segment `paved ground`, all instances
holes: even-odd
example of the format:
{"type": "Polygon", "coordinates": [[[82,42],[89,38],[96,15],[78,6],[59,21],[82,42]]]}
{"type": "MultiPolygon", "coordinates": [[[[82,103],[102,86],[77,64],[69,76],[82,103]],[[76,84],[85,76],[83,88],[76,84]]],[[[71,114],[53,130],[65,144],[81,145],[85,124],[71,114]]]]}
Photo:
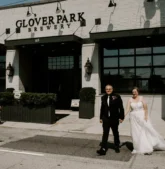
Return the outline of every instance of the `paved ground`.
{"type": "Polygon", "coordinates": [[[126,137],[122,136],[121,139],[122,143],[126,143],[121,147],[121,153],[117,154],[114,151],[112,142],[113,138],[110,135],[109,144],[109,149],[106,156],[99,157],[96,153],[96,151],[99,147],[101,135],[91,134],[85,134],[51,131],[32,130],[26,129],[10,128],[4,127],[0,127],[1,138],[0,147],[0,169],[54,169],[58,168],[63,169],[79,169],[83,168],[90,169],[94,168],[97,169],[103,168],[112,169],[137,169],[141,168],[146,169],[165,169],[165,163],[164,161],[165,157],[165,152],[162,151],[158,152],[154,152],[152,156],[136,155],[132,155],[131,152],[132,146],[130,137],[126,137]]]}
{"type": "MultiPolygon", "coordinates": [[[[63,111],[57,110],[56,109],[56,114],[59,120],[55,123],[51,125],[45,124],[24,123],[18,122],[6,122],[2,125],[0,126],[6,127],[31,129],[35,129],[51,131],[55,131],[72,132],[90,134],[102,134],[102,126],[99,122],[99,118],[97,117],[95,117],[91,119],[80,119],[78,116],[79,113],[76,111],[68,111],[61,110],[63,111]]],[[[130,121],[126,120],[120,126],[120,135],[126,136],[130,136],[130,127],[129,122],[130,121]]]]}
{"type": "MultiPolygon", "coordinates": [[[[80,119],[78,116],[79,113],[75,111],[71,111],[67,110],[66,111],[62,110],[56,110],[56,114],[59,119],[57,122],[51,125],[45,124],[41,124],[14,122],[6,122],[2,125],[0,126],[6,127],[30,129],[35,129],[51,131],[58,131],[79,133],[92,134],[102,134],[102,126],[99,122],[99,117],[95,117],[91,119],[80,119]]],[[[130,129],[129,116],[127,116],[127,117],[121,125],[120,123],[119,129],[120,135],[125,136],[130,136],[130,129]]],[[[165,122],[163,120],[160,125],[157,125],[153,124],[155,128],[161,135],[165,137],[165,132],[164,127],[163,127],[165,122]],[[162,124],[163,122],[163,126],[162,124]]]]}
{"type": "Polygon", "coordinates": [[[165,151],[160,151],[154,152],[152,156],[136,155],[131,155],[132,148],[132,144],[131,139],[129,136],[129,123],[128,121],[120,125],[120,138],[123,145],[119,154],[115,154],[113,143],[113,138],[114,137],[110,136],[109,141],[109,149],[106,156],[97,156],[96,151],[99,147],[100,143],[102,131],[102,127],[100,123],[98,118],[88,119],[78,119],[78,112],[58,111],[58,115],[59,119],[56,123],[51,125],[45,124],[24,123],[16,122],[6,122],[2,125],[0,125],[0,169],[70,169],[98,169],[102,168],[109,169],[137,169],[141,168],[146,169],[165,169],[165,151]],[[123,130],[123,125],[125,125],[126,130],[123,130]]]}

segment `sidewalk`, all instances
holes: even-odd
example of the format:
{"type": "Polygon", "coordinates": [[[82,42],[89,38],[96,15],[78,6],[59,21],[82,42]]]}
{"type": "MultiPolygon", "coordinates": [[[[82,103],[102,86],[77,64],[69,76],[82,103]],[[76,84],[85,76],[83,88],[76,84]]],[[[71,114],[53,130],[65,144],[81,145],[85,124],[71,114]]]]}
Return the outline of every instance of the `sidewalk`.
{"type": "MultiPolygon", "coordinates": [[[[37,130],[50,131],[55,131],[77,133],[96,134],[102,134],[102,124],[100,124],[99,119],[99,117],[95,117],[91,119],[79,119],[78,115],[80,114],[76,111],[64,110],[57,110],[56,113],[59,116],[64,117],[60,119],[55,123],[53,124],[45,124],[17,122],[5,122],[4,124],[0,125],[0,127],[9,127],[16,128],[37,130]]],[[[123,136],[130,136],[130,125],[128,117],[127,117],[121,125],[120,123],[119,129],[120,135],[123,136]]],[[[163,136],[165,137],[165,132],[162,124],[154,126],[159,133],[163,136]]],[[[161,122],[164,124],[165,122],[161,122]]]]}
{"type": "MultiPolygon", "coordinates": [[[[51,131],[70,132],[80,133],[93,134],[102,134],[102,126],[99,122],[99,118],[97,117],[95,117],[91,119],[79,119],[78,115],[79,115],[77,111],[63,110],[57,110],[56,113],[57,114],[60,116],[64,116],[63,118],[59,119],[56,123],[52,124],[41,124],[33,123],[15,122],[10,122],[8,121],[1,125],[0,127],[8,127],[25,129],[42,130],[51,131]]],[[[123,124],[120,125],[120,135],[130,136],[129,125],[129,123],[127,119],[123,124]]]]}

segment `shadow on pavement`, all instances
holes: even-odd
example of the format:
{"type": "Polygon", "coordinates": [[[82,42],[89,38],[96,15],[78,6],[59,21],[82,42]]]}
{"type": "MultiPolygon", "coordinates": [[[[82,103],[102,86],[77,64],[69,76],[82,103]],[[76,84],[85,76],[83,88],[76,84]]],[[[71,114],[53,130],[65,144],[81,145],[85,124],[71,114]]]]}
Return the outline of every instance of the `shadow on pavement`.
{"type": "Polygon", "coordinates": [[[57,121],[70,115],[68,114],[56,114],[56,121],[57,121]]]}
{"type": "Polygon", "coordinates": [[[67,155],[81,157],[89,158],[102,159],[109,160],[122,161],[126,162],[130,160],[132,156],[131,151],[126,147],[128,146],[122,146],[121,151],[120,153],[115,153],[115,152],[112,147],[113,147],[113,143],[109,143],[110,147],[111,147],[108,151],[106,155],[107,156],[98,156],[95,151],[101,147],[99,147],[100,141],[96,140],[82,139],[77,138],[57,137],[38,135],[36,135],[36,136],[16,141],[5,144],[0,147],[7,148],[9,148],[18,150],[27,151],[38,152],[54,154],[63,155],[67,155]]]}
{"type": "Polygon", "coordinates": [[[133,143],[129,142],[124,142],[121,146],[121,147],[126,146],[132,153],[133,149],[133,143]]]}

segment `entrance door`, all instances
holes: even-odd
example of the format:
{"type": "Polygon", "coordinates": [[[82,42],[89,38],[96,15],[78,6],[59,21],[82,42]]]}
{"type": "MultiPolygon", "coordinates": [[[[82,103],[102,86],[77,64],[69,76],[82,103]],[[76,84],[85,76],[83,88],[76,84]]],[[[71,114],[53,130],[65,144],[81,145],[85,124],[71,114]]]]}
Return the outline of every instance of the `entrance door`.
{"type": "Polygon", "coordinates": [[[50,71],[49,76],[50,74],[50,90],[51,94],[52,92],[57,94],[57,109],[70,109],[71,100],[74,96],[74,91],[73,87],[74,85],[74,81],[73,70],[56,70],[54,71],[50,71]]]}

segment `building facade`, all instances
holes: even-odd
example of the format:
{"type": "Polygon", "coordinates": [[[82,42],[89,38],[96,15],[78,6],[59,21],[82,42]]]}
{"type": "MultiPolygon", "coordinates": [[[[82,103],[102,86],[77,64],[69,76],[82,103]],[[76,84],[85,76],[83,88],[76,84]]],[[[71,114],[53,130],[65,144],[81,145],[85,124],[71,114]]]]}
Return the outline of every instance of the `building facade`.
{"type": "MultiPolygon", "coordinates": [[[[59,98],[58,108],[63,109],[69,109],[70,105],[71,99],[77,99],[79,91],[82,87],[95,87],[97,95],[96,98],[95,115],[98,116],[100,107],[100,98],[104,91],[105,84],[112,84],[116,92],[122,94],[125,105],[128,94],[130,95],[133,86],[138,86],[141,90],[145,94],[150,107],[158,106],[162,108],[162,96],[165,91],[165,18],[165,0],[154,0],[150,2],[146,0],[117,0],[113,1],[109,0],[63,0],[59,2],[53,0],[51,1],[43,1],[34,3],[5,7],[0,8],[0,42],[4,49],[2,55],[0,50],[0,64],[6,62],[6,67],[10,62],[14,68],[14,76],[11,78],[6,75],[6,83],[2,82],[6,87],[27,92],[54,92],[58,94],[59,98]],[[94,67],[91,75],[87,75],[85,71],[84,66],[88,58],[94,67]],[[6,55],[6,59],[1,57],[6,55]]],[[[157,110],[160,112],[159,119],[163,110],[157,110]]],[[[0,75],[0,82],[2,80],[0,75]]],[[[0,90],[3,90],[1,86],[0,90]]]]}

